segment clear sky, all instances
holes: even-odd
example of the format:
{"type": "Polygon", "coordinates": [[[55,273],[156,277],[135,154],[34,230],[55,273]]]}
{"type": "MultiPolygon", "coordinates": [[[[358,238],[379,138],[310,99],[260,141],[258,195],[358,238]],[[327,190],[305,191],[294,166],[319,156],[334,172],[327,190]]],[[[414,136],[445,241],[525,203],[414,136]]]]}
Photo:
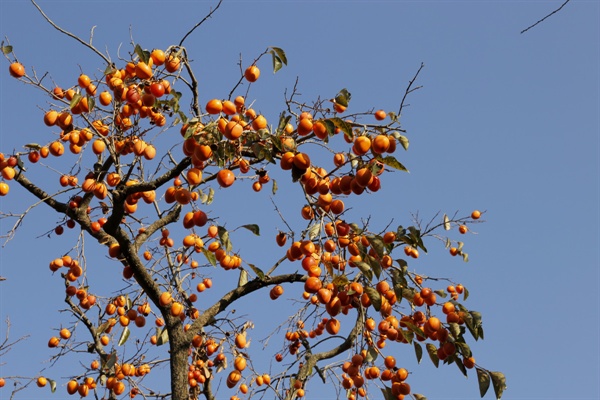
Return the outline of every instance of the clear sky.
{"type": "MultiPolygon", "coordinates": [[[[226,96],[239,75],[239,54],[248,62],[270,45],[284,48],[290,65],[275,75],[269,74],[270,61],[262,60],[263,76],[251,93],[260,109],[274,121],[284,106],[283,92],[293,86],[297,76],[303,101],[332,96],[344,87],[352,93],[351,107],[355,110],[374,108],[397,109],[407,84],[423,61],[425,66],[417,82],[424,87],[410,95],[402,120],[410,141],[410,151],[397,154],[411,172],[392,175],[382,191],[355,206],[370,207],[375,222],[383,226],[388,218],[408,226],[411,213],[418,212],[425,220],[440,212],[469,214],[472,209],[486,210],[485,223],[465,239],[471,262],[465,264],[448,256],[442,246],[419,259],[414,268],[432,276],[450,277],[470,288],[469,307],[482,312],[486,340],[473,345],[477,361],[487,368],[506,373],[508,386],[504,399],[599,399],[599,386],[599,169],[599,95],[600,3],[572,0],[563,10],[525,34],[518,33],[560,5],[560,1],[226,1],[216,15],[186,41],[200,81],[202,101],[226,96]]],[[[63,312],[61,281],[50,275],[48,261],[72,247],[75,234],[51,240],[44,236],[59,220],[40,207],[28,217],[14,240],[0,248],[0,275],[9,279],[0,283],[0,320],[11,317],[11,338],[31,335],[1,359],[0,376],[31,373],[46,367],[53,352],[45,346],[54,329],[70,321],[63,312]]],[[[213,1],[42,1],[38,2],[55,22],[87,40],[94,25],[94,45],[113,54],[131,52],[130,37],[145,48],[167,48],[206,14],[213,1]]],[[[47,25],[28,0],[0,0],[0,35],[9,38],[20,61],[40,75],[47,71],[58,84],[71,85],[81,69],[97,76],[101,60],[47,25]]],[[[42,119],[46,98],[10,77],[4,60],[0,72],[0,151],[8,153],[25,143],[49,140],[42,119]]],[[[472,373],[467,381],[454,366],[436,370],[426,358],[416,367],[412,350],[400,348],[397,357],[411,366],[411,387],[431,399],[478,399],[477,377],[472,373]]],[[[244,197],[244,208],[235,197],[218,193],[228,217],[246,223],[264,223],[263,239],[271,241],[276,228],[283,228],[268,199],[268,193],[252,193],[248,184],[237,192],[244,197]]],[[[0,210],[18,212],[33,199],[12,183],[10,195],[0,199],[0,210]]],[[[258,238],[240,235],[238,241],[249,247],[251,263],[261,263],[258,238]]],[[[64,387],[54,395],[38,389],[20,393],[22,398],[40,399],[65,397],[64,387]]],[[[90,259],[106,270],[112,267],[100,252],[90,259]]],[[[70,376],[69,366],[59,362],[54,377],[70,376]]],[[[301,204],[292,199],[282,210],[296,213],[301,204]]],[[[7,232],[13,221],[0,220],[0,232],[7,232]]],[[[317,386],[308,396],[321,399],[317,386]]],[[[284,192],[274,196],[287,203],[284,192]]],[[[9,392],[0,388],[0,400],[9,392]]]]}

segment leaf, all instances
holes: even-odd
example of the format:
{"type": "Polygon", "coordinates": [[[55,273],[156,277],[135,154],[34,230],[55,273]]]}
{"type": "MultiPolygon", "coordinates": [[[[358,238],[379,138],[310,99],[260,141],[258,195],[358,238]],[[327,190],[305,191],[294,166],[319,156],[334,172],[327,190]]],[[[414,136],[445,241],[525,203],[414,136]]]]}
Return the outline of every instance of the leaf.
{"type": "Polygon", "coordinates": [[[229,233],[224,227],[220,226],[218,226],[218,233],[220,240],[224,247],[226,251],[227,252],[231,252],[232,248],[232,244],[229,238],[229,233]]]}
{"type": "Polygon", "coordinates": [[[453,356],[453,358],[454,362],[465,377],[468,377],[467,371],[462,361],[458,356],[456,353],[453,356]]]}
{"type": "Polygon", "coordinates": [[[206,201],[203,202],[204,204],[209,205],[213,202],[214,197],[214,193],[215,193],[214,189],[212,187],[210,188],[209,189],[209,193],[208,193],[206,201]]]}
{"type": "Polygon", "coordinates": [[[275,73],[279,71],[282,67],[283,66],[282,61],[276,54],[275,52],[271,52],[272,56],[273,68],[273,73],[275,73]]]}
{"type": "Polygon", "coordinates": [[[408,138],[402,135],[400,135],[397,138],[400,143],[405,150],[408,150],[409,145],[409,141],[408,138]]]}
{"type": "Polygon", "coordinates": [[[157,346],[160,346],[168,342],[169,340],[168,332],[165,326],[162,329],[158,328],[157,329],[157,346]]]}
{"type": "Polygon", "coordinates": [[[261,269],[250,263],[247,263],[247,264],[253,271],[258,277],[260,280],[264,280],[265,279],[265,275],[263,271],[261,269]]]}
{"type": "Polygon", "coordinates": [[[436,367],[436,368],[439,367],[439,359],[437,355],[437,349],[434,344],[428,343],[427,342],[426,347],[426,348],[431,360],[436,367]]]}
{"type": "Polygon", "coordinates": [[[396,400],[397,398],[395,395],[394,396],[390,387],[383,387],[385,388],[381,388],[382,393],[384,397],[384,400],[396,400]]]}
{"type": "Polygon", "coordinates": [[[365,361],[366,363],[370,363],[374,362],[377,358],[379,354],[377,350],[372,346],[370,346],[367,351],[367,356],[366,354],[365,361]]]}
{"type": "Polygon", "coordinates": [[[445,230],[447,231],[451,229],[450,221],[447,215],[448,214],[444,214],[443,219],[443,225],[445,230]]]}
{"type": "Polygon", "coordinates": [[[115,351],[113,351],[110,355],[106,361],[106,362],[103,367],[103,370],[111,370],[114,366],[115,365],[117,360],[117,356],[115,351]]]}
{"type": "Polygon", "coordinates": [[[427,399],[424,395],[413,393],[415,394],[412,394],[415,399],[416,400],[427,400],[427,399]]]}
{"type": "Polygon", "coordinates": [[[272,51],[274,51],[282,62],[283,62],[283,64],[287,65],[287,58],[285,53],[284,50],[278,47],[270,47],[272,51]]]}
{"type": "Polygon", "coordinates": [[[82,98],[81,94],[76,92],[70,102],[70,105],[71,111],[74,107],[75,108],[82,98]]]}
{"type": "Polygon", "coordinates": [[[490,371],[489,373],[492,379],[492,382],[495,394],[496,394],[496,398],[499,399],[502,397],[503,391],[507,388],[506,383],[506,379],[503,373],[499,372],[494,372],[490,371]]]}
{"type": "Polygon", "coordinates": [[[396,159],[395,157],[391,156],[382,157],[377,155],[376,159],[386,165],[390,167],[401,171],[408,172],[409,172],[407,168],[396,159]]]}
{"type": "Polygon", "coordinates": [[[238,287],[244,286],[248,281],[248,274],[244,269],[240,269],[240,273],[238,281],[238,287]]]}
{"type": "Polygon", "coordinates": [[[256,224],[249,224],[241,226],[241,228],[245,228],[245,229],[249,230],[257,236],[260,236],[260,229],[258,225],[256,224]]]}
{"type": "Polygon", "coordinates": [[[42,146],[36,143],[31,143],[23,145],[23,147],[32,150],[39,150],[43,147],[42,146]]]}
{"type": "Polygon", "coordinates": [[[319,237],[321,229],[321,225],[319,221],[308,228],[308,236],[309,240],[313,240],[319,237]]]}
{"type": "Polygon", "coordinates": [[[463,260],[464,262],[468,262],[469,261],[468,258],[468,253],[462,253],[463,260]]]}
{"type": "Polygon", "coordinates": [[[461,331],[460,326],[456,323],[449,323],[448,325],[448,329],[453,338],[457,338],[461,335],[461,331]]]}
{"type": "Polygon", "coordinates": [[[337,288],[342,288],[347,285],[348,285],[349,281],[346,275],[338,275],[332,280],[332,284],[337,288]]]}
{"type": "Polygon", "coordinates": [[[334,99],[336,103],[341,105],[345,107],[347,107],[349,102],[351,98],[351,94],[344,88],[336,95],[335,99],[334,99]]]}
{"type": "Polygon", "coordinates": [[[56,387],[57,385],[55,380],[51,379],[47,379],[47,380],[50,385],[50,389],[53,394],[56,390],[56,387]]]}
{"type": "Polygon", "coordinates": [[[472,353],[469,346],[465,343],[460,341],[455,341],[454,343],[456,347],[463,356],[467,358],[472,356],[472,353]]]}
{"type": "Polygon", "coordinates": [[[480,391],[480,396],[483,398],[487,392],[489,388],[490,382],[490,377],[488,374],[488,372],[482,369],[476,367],[477,374],[478,378],[478,382],[480,391]]]}
{"type": "Polygon", "coordinates": [[[371,246],[377,255],[381,258],[384,254],[384,245],[382,237],[377,235],[370,235],[366,237],[368,239],[371,246]]]}
{"type": "Polygon", "coordinates": [[[217,264],[216,255],[205,248],[203,246],[201,249],[207,260],[212,266],[216,266],[217,264]]]}
{"type": "Polygon", "coordinates": [[[409,344],[413,342],[414,336],[415,336],[414,333],[408,330],[400,329],[398,331],[409,344]]]}
{"type": "Polygon", "coordinates": [[[128,339],[130,335],[130,330],[128,326],[125,326],[122,332],[118,342],[118,346],[122,346],[128,339]]]}
{"type": "Polygon", "coordinates": [[[352,138],[352,126],[347,122],[340,118],[336,117],[332,118],[327,119],[330,121],[343,132],[348,138],[352,138]]]}
{"type": "Polygon", "coordinates": [[[95,101],[94,97],[90,96],[87,96],[88,102],[88,106],[89,112],[92,112],[95,106],[95,101]]]}
{"type": "Polygon", "coordinates": [[[366,287],[365,290],[370,301],[376,311],[379,311],[381,307],[382,302],[381,297],[379,293],[375,288],[371,287],[366,287]]]}
{"type": "Polygon", "coordinates": [[[275,179],[272,179],[272,194],[275,195],[277,191],[278,188],[277,183],[275,179]]]}
{"type": "Polygon", "coordinates": [[[465,300],[466,301],[469,296],[469,292],[465,286],[463,294],[463,300],[465,300]]]}
{"type": "Polygon", "coordinates": [[[139,44],[136,44],[134,51],[137,54],[141,61],[142,61],[147,64],[148,64],[150,57],[150,52],[143,50],[139,44]]]}
{"type": "Polygon", "coordinates": [[[393,289],[395,293],[398,300],[399,301],[401,301],[402,297],[402,291],[403,287],[407,285],[406,279],[404,277],[398,270],[394,269],[391,272],[393,287],[393,289]]]}
{"type": "Polygon", "coordinates": [[[447,293],[442,289],[438,290],[435,290],[434,293],[435,293],[442,298],[446,298],[447,297],[447,293]]]}
{"type": "Polygon", "coordinates": [[[413,343],[417,360],[420,365],[420,363],[422,358],[423,352],[422,346],[416,341],[413,342],[413,343]]]}
{"type": "Polygon", "coordinates": [[[354,262],[354,263],[368,280],[372,282],[373,276],[373,270],[372,272],[370,265],[363,261],[357,261],[359,262],[354,262]]]}
{"type": "Polygon", "coordinates": [[[107,321],[98,326],[97,331],[98,334],[102,334],[103,333],[111,326],[109,321],[107,321]]]}
{"type": "Polygon", "coordinates": [[[2,46],[2,51],[4,55],[11,53],[13,50],[13,46],[7,45],[6,46],[2,46]]]}

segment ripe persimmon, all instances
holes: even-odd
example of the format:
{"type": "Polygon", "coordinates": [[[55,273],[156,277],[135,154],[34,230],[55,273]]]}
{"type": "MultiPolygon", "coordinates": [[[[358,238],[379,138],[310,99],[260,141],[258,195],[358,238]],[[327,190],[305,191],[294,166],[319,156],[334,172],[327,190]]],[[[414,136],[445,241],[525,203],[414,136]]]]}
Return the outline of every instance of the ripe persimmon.
{"type": "Polygon", "coordinates": [[[230,186],[233,184],[235,180],[235,176],[232,171],[231,171],[227,169],[221,169],[217,174],[217,182],[218,182],[220,186],[225,188],[230,186]]]}
{"type": "Polygon", "coordinates": [[[222,111],[223,107],[223,104],[221,100],[215,99],[211,99],[213,100],[209,100],[205,107],[207,113],[210,114],[218,114],[222,111]]]}
{"type": "Polygon", "coordinates": [[[251,65],[245,70],[244,75],[244,76],[248,82],[254,82],[258,79],[260,75],[260,72],[259,68],[255,65],[251,65]]]}
{"type": "Polygon", "coordinates": [[[471,215],[471,218],[475,220],[479,219],[481,215],[481,212],[478,210],[474,210],[471,215]]]}
{"type": "Polygon", "coordinates": [[[19,78],[25,76],[25,69],[23,65],[17,62],[15,62],[9,65],[9,72],[12,77],[19,78]]]}
{"type": "Polygon", "coordinates": [[[377,111],[374,114],[376,120],[380,121],[385,119],[387,115],[384,110],[381,110],[381,109],[377,111]]]}

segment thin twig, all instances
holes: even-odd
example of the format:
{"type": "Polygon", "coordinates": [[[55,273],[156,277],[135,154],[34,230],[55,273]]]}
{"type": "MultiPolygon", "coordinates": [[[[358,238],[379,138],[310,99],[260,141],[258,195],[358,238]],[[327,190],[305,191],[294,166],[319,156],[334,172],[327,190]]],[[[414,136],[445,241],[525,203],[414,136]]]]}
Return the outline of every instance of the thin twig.
{"type": "Polygon", "coordinates": [[[561,6],[550,13],[544,17],[528,27],[520,32],[522,34],[526,32],[539,24],[544,21],[548,18],[561,10],[570,0],[566,0],[561,6]]]}
{"type": "Polygon", "coordinates": [[[182,38],[179,44],[180,48],[183,44],[183,43],[188,36],[197,28],[201,25],[208,19],[212,16],[212,15],[220,6],[223,0],[220,0],[214,9],[213,9],[198,23],[182,38]]]}
{"type": "Polygon", "coordinates": [[[410,80],[400,104],[400,106],[398,112],[398,116],[401,116],[402,110],[404,106],[405,101],[408,95],[409,94],[414,91],[419,89],[423,86],[418,86],[414,88],[410,89],[416,80],[419,74],[424,67],[424,63],[421,63],[420,67],[419,68],[411,80],[410,80]]]}
{"type": "Polygon", "coordinates": [[[111,61],[97,49],[91,44],[91,39],[89,44],[77,36],[67,31],[60,27],[51,20],[43,11],[34,0],[30,0],[33,4],[38,10],[42,16],[46,19],[46,21],[56,29],[62,33],[74,39],[86,47],[92,50],[104,60],[108,64],[106,65],[111,65],[111,61]]]}

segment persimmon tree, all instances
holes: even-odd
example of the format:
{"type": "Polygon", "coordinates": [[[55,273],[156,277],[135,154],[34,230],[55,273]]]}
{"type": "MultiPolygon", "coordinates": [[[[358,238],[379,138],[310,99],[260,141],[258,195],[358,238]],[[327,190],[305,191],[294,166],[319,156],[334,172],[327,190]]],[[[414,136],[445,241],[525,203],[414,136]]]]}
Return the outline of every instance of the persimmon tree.
{"type": "Polygon", "coordinates": [[[410,80],[394,111],[351,109],[351,93],[345,89],[312,102],[298,101],[296,84],[285,96],[282,109],[256,114],[261,100],[252,98],[252,88],[261,82],[261,69],[272,63],[275,73],[288,63],[284,50],[271,46],[250,62],[240,61],[240,72],[217,99],[204,99],[185,41],[220,5],[175,44],[161,51],[133,43],[128,54],[115,59],[57,25],[32,1],[51,26],[77,41],[98,60],[98,72],[88,71],[58,85],[35,72],[8,42],[1,44],[12,77],[48,96],[41,119],[47,127],[47,140],[42,143],[23,143],[24,149],[0,153],[0,196],[29,195],[32,204],[24,210],[1,210],[1,217],[13,227],[3,236],[7,246],[33,207],[46,207],[60,222],[47,232],[56,242],[56,254],[48,254],[50,285],[63,288],[68,316],[47,343],[56,350],[55,362],[66,356],[82,360],[69,366],[69,379],[52,378],[52,369],[29,377],[6,375],[1,383],[13,382],[13,395],[31,383],[81,396],[197,399],[266,397],[284,399],[311,397],[306,383],[313,378],[335,388],[339,398],[377,397],[425,399],[411,388],[409,371],[397,360],[399,354],[414,353],[419,362],[425,354],[436,366],[455,364],[463,375],[475,368],[482,397],[491,384],[499,398],[505,387],[504,376],[478,365],[467,342],[484,338],[481,314],[465,306],[469,292],[459,283],[418,274],[415,261],[433,243],[468,261],[462,242],[446,233],[468,234],[471,224],[481,222],[479,210],[465,216],[438,214],[427,223],[415,218],[403,226],[372,226],[368,217],[379,210],[361,208],[365,215],[348,210],[358,196],[380,196],[382,182],[402,179],[389,171],[407,171],[398,158],[410,145],[399,118],[423,65],[410,80]],[[275,213],[286,228],[269,236],[262,225],[235,221],[209,211],[234,189],[239,197],[270,189],[272,202],[264,202],[264,209],[247,211],[251,217],[275,213]],[[280,303],[262,337],[255,337],[252,314],[236,316],[235,307],[256,294],[266,302],[280,303]],[[85,257],[93,246],[104,247],[110,262],[121,267],[109,284],[89,279],[97,262],[85,257]],[[259,236],[266,253],[263,261],[246,260],[235,241],[240,228],[259,236]],[[299,194],[304,206],[287,216],[279,206],[299,194]],[[256,361],[276,346],[266,370],[256,361]],[[156,376],[162,368],[170,371],[168,388],[156,376]],[[275,242],[280,254],[271,255],[275,242]],[[60,236],[70,230],[78,234],[60,236]]]}

